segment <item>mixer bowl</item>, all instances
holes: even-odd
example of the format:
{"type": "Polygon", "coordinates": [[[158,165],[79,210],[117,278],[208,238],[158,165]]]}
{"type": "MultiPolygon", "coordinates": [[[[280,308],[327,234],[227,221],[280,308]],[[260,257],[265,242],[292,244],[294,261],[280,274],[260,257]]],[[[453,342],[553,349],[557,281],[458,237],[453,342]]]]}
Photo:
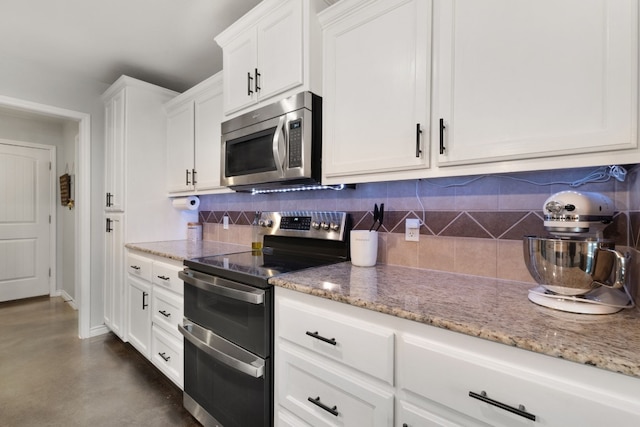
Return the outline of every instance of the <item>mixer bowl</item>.
{"type": "Polygon", "coordinates": [[[614,250],[615,244],[610,241],[547,238],[531,236],[523,237],[525,263],[529,272],[539,285],[555,293],[565,295],[582,295],[601,285],[618,288],[623,285],[625,269],[624,257],[618,252],[614,250]]]}

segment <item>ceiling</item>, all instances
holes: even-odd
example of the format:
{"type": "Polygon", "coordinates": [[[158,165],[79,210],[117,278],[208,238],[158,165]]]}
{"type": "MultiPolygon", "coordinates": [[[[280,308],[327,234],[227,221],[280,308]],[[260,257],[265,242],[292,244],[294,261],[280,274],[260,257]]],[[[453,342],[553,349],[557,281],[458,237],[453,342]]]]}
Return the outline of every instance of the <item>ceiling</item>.
{"type": "Polygon", "coordinates": [[[14,57],[48,70],[60,71],[110,84],[123,74],[181,92],[209,77],[222,69],[222,51],[214,40],[215,36],[256,5],[261,0],[0,0],[0,57],[14,57]]]}

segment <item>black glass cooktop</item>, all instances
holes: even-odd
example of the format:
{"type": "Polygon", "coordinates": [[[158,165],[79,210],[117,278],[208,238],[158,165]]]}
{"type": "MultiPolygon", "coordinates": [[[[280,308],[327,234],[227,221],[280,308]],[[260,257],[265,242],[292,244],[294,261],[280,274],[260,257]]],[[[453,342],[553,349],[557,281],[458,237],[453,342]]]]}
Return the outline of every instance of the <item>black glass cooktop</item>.
{"type": "Polygon", "coordinates": [[[310,255],[305,256],[298,253],[270,248],[261,250],[197,258],[184,261],[184,265],[194,270],[238,281],[262,288],[268,287],[267,280],[276,275],[312,267],[331,264],[342,260],[331,258],[326,258],[310,255]]]}

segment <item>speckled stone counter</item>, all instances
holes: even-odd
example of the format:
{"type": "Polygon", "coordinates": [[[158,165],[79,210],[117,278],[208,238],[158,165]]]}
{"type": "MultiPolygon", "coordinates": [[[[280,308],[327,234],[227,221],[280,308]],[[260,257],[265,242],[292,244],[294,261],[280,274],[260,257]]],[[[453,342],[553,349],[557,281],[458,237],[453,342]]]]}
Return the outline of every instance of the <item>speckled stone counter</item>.
{"type": "Polygon", "coordinates": [[[530,284],[428,270],[382,265],[369,268],[355,267],[346,262],[286,274],[269,279],[271,284],[368,309],[478,337],[528,350],[633,376],[640,377],[640,311],[634,308],[607,315],[583,315],[563,312],[536,305],[527,299],[530,284]]]}
{"type": "Polygon", "coordinates": [[[193,258],[207,256],[241,252],[251,250],[249,246],[213,241],[197,241],[180,240],[176,241],[168,241],[137,243],[129,243],[124,246],[128,248],[151,254],[180,261],[193,258]]]}

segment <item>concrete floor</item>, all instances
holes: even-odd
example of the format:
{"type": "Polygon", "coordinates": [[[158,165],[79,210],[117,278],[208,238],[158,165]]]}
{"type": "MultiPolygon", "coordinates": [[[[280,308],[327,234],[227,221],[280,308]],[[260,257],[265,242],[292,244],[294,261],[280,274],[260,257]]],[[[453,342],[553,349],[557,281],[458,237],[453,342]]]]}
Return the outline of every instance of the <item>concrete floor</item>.
{"type": "Polygon", "coordinates": [[[42,297],[13,302],[0,303],[0,425],[4,427],[41,426],[196,426],[200,426],[182,406],[182,392],[129,344],[124,343],[112,333],[83,340],[77,338],[77,312],[60,298],[42,297]]]}

